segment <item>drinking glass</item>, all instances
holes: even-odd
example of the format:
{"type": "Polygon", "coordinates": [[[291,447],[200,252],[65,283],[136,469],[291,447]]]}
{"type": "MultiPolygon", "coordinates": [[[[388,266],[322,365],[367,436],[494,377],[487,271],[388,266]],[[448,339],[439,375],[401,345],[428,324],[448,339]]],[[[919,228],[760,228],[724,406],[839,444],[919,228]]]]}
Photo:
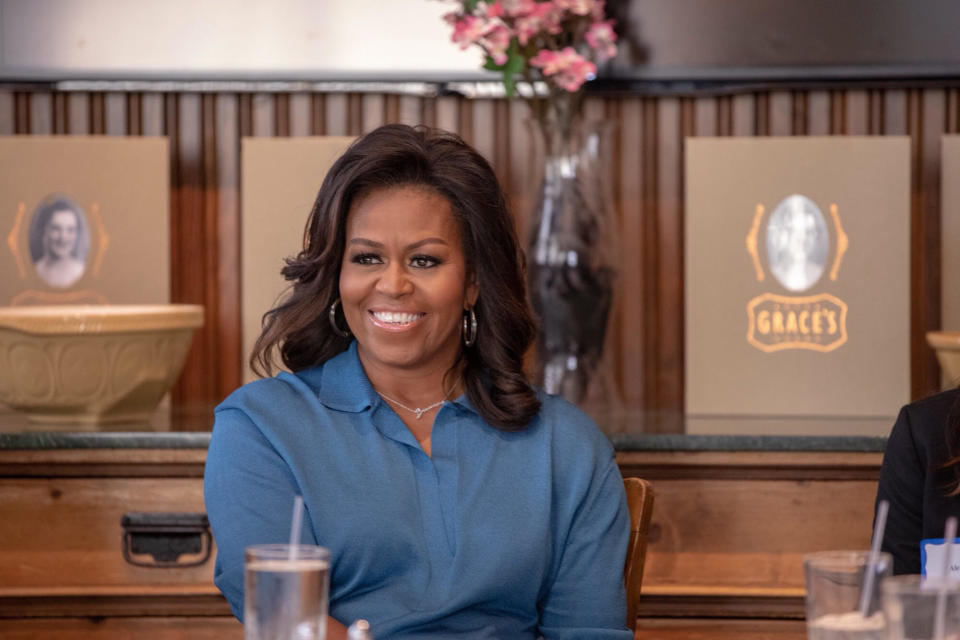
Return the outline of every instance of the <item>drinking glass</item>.
{"type": "Polygon", "coordinates": [[[889,553],[880,552],[874,570],[867,616],[860,614],[861,594],[866,585],[870,551],[829,551],[810,554],[804,557],[804,568],[806,587],[806,606],[807,636],[809,640],[884,640],[886,626],[879,599],[879,586],[892,570],[892,559],[889,553]]]}
{"type": "Polygon", "coordinates": [[[329,553],[326,548],[310,545],[268,544],[247,547],[245,555],[245,583],[244,616],[245,640],[325,640],[328,603],[329,575],[329,553]]]}
{"type": "Polygon", "coordinates": [[[882,588],[882,603],[888,626],[888,639],[893,640],[935,640],[935,622],[939,599],[943,617],[943,634],[940,640],[955,640],[960,637],[960,584],[952,582],[944,584],[941,579],[924,579],[918,575],[902,575],[886,580],[882,588]]]}

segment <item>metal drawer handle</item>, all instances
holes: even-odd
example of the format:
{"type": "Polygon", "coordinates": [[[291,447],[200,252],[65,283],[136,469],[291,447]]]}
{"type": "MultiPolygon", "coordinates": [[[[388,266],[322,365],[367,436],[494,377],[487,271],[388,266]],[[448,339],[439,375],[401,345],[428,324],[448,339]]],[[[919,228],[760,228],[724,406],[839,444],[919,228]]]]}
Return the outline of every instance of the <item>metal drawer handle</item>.
{"type": "Polygon", "coordinates": [[[198,566],[206,563],[211,554],[212,540],[206,513],[160,513],[132,512],[124,515],[120,521],[124,531],[122,548],[124,559],[129,563],[136,566],[158,568],[182,568],[198,566]],[[198,558],[183,562],[177,562],[182,554],[201,554],[198,558]],[[136,557],[151,556],[152,561],[136,557]]]}

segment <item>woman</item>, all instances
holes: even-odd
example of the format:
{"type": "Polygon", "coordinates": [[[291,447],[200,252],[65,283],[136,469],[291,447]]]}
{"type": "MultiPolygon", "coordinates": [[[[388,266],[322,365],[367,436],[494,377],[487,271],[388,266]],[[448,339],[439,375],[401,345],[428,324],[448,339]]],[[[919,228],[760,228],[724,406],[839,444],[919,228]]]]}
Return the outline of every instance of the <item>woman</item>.
{"type": "Polygon", "coordinates": [[[69,287],[83,275],[85,268],[80,241],[83,237],[84,229],[82,219],[75,205],[65,198],[60,197],[45,204],[37,211],[33,226],[40,230],[40,240],[39,247],[32,247],[35,266],[38,275],[50,286],[60,288],[69,287]]]}
{"type": "MultiPolygon", "coordinates": [[[[901,411],[887,442],[878,486],[877,501],[889,500],[890,508],[883,539],[883,549],[893,555],[895,574],[915,574],[927,571],[921,564],[926,540],[942,539],[946,519],[950,516],[960,517],[960,389],[953,389],[905,406],[901,411]]],[[[939,574],[940,566],[932,569],[939,574]]]]}
{"type": "Polygon", "coordinates": [[[629,527],[621,477],[608,441],[585,415],[561,399],[535,393],[522,373],[522,359],[534,333],[523,278],[523,261],[500,187],[488,162],[456,136],[424,128],[388,124],[357,140],[333,166],[325,178],[307,224],[304,249],[282,269],[293,288],[286,300],[269,312],[250,361],[268,372],[275,349],[291,372],[243,386],[218,407],[205,473],[205,501],[219,551],[214,578],[238,618],[242,616],[243,550],[248,544],[286,541],[294,495],[303,494],[307,510],[302,538],[332,550],[329,639],[343,637],[343,624],[362,617],[370,620],[376,638],[633,638],[626,629],[623,569],[629,527]]]}

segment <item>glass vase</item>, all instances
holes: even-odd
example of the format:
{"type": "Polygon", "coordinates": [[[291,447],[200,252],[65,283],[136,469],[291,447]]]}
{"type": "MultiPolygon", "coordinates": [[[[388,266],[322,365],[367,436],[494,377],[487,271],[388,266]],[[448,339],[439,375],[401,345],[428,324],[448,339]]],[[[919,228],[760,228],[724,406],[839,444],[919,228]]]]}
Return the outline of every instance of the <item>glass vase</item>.
{"type": "Polygon", "coordinates": [[[602,367],[617,274],[616,217],[612,202],[610,155],[609,150],[613,129],[610,122],[573,122],[554,127],[549,120],[536,122],[534,128],[542,139],[543,174],[536,205],[532,213],[528,252],[529,284],[532,304],[540,323],[536,352],[538,369],[537,382],[548,393],[562,396],[576,404],[583,403],[596,380],[603,379],[603,391],[589,393],[607,401],[614,392],[608,365],[602,367]]]}

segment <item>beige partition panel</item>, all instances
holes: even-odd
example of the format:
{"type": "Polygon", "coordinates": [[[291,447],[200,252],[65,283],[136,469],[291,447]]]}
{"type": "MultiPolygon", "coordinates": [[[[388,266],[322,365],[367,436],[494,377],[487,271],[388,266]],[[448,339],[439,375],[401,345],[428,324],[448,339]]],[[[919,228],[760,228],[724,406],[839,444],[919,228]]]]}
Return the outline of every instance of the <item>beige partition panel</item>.
{"type": "Polygon", "coordinates": [[[784,417],[784,434],[792,429],[790,417],[837,419],[836,435],[887,432],[899,407],[909,400],[909,139],[905,137],[833,137],[829,138],[693,138],[686,140],[686,409],[691,418],[687,429],[709,431],[712,418],[729,433],[733,416],[784,417]]]}
{"type": "Polygon", "coordinates": [[[286,289],[286,283],[280,273],[285,258],[295,255],[302,247],[304,227],[320,186],[328,170],[354,138],[332,136],[305,138],[243,138],[242,143],[242,289],[244,382],[250,381],[256,377],[250,369],[248,362],[253,345],[260,331],[263,314],[271,308],[286,289]]]}
{"type": "Polygon", "coordinates": [[[165,138],[119,138],[71,136],[0,137],[0,225],[4,239],[0,261],[0,305],[99,303],[156,303],[169,301],[170,277],[168,142],[165,138]]]}
{"type": "Polygon", "coordinates": [[[941,234],[942,242],[942,326],[943,330],[960,331],[960,135],[943,136],[942,145],[942,228],[941,234]]]}

